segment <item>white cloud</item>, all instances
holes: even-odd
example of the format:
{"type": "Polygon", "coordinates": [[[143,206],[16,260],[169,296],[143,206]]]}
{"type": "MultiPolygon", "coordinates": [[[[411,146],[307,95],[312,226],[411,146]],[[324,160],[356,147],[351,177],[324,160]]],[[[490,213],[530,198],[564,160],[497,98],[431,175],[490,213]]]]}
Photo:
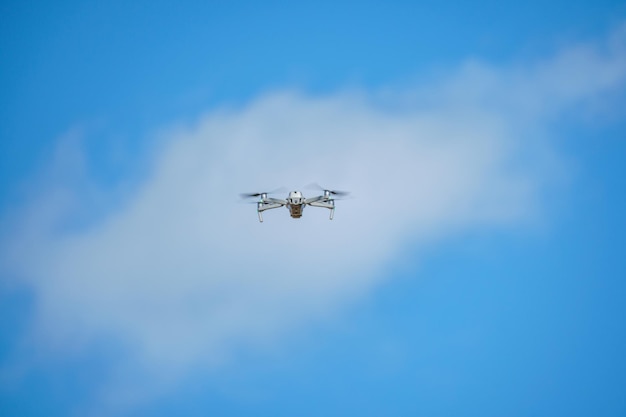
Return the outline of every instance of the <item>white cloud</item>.
{"type": "MultiPolygon", "coordinates": [[[[540,202],[541,191],[553,175],[548,143],[527,139],[538,132],[548,135],[550,118],[584,101],[621,87],[626,73],[624,36],[615,34],[608,44],[573,47],[542,63],[503,69],[472,63],[447,80],[416,91],[409,103],[397,95],[346,92],[317,97],[290,91],[276,92],[257,98],[243,108],[210,111],[191,126],[170,130],[147,178],[125,202],[89,227],[50,231],[40,219],[54,218],[61,210],[49,200],[28,206],[20,232],[5,240],[4,267],[14,269],[38,294],[34,336],[61,351],[72,350],[77,342],[110,337],[122,343],[133,361],[146,371],[160,377],[182,373],[191,367],[209,367],[224,363],[235,349],[276,343],[288,330],[331,315],[339,308],[372,289],[387,276],[382,269],[406,243],[428,244],[470,228],[514,225],[529,218],[540,202]],[[257,221],[254,205],[237,204],[238,192],[265,191],[282,185],[295,189],[313,181],[332,188],[351,190],[356,198],[339,202],[334,221],[329,221],[326,209],[306,208],[303,219],[292,220],[285,209],[266,212],[263,225],[257,221]]],[[[73,213],[88,209],[81,191],[70,200],[79,202],[73,213]]],[[[73,195],[61,182],[49,188],[73,195]]]]}

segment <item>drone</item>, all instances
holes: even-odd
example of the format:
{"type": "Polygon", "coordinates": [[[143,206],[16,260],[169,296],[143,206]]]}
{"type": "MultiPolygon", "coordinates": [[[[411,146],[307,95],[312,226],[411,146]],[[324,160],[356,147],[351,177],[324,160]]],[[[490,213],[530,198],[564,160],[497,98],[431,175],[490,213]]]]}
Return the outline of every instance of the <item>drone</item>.
{"type": "Polygon", "coordinates": [[[335,203],[336,198],[333,196],[341,197],[346,196],[350,193],[344,191],[328,190],[323,188],[316,184],[311,184],[305,188],[315,188],[323,191],[323,195],[307,198],[299,191],[290,191],[286,199],[280,199],[268,197],[268,194],[273,194],[281,191],[277,190],[270,192],[248,193],[241,194],[241,198],[247,198],[260,197],[260,200],[256,203],[259,221],[263,222],[262,212],[267,210],[274,209],[281,207],[287,207],[292,218],[301,218],[305,207],[309,206],[326,208],[330,210],[330,220],[332,220],[334,215],[335,203]]]}

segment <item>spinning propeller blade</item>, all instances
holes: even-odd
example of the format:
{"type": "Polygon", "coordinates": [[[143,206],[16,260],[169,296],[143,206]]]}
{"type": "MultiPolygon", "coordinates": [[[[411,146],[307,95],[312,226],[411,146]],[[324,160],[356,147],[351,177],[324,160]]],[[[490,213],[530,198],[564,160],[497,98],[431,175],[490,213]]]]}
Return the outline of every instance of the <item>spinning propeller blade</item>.
{"type": "Polygon", "coordinates": [[[333,190],[329,190],[322,187],[318,184],[316,183],[312,183],[308,185],[304,188],[319,190],[324,192],[328,192],[333,195],[335,195],[341,197],[349,195],[350,193],[346,191],[333,190]]]}
{"type": "Polygon", "coordinates": [[[259,197],[263,195],[264,194],[273,194],[282,192],[286,192],[286,191],[285,187],[281,187],[277,189],[272,191],[267,192],[249,193],[242,193],[240,194],[241,198],[246,198],[259,197]]]}

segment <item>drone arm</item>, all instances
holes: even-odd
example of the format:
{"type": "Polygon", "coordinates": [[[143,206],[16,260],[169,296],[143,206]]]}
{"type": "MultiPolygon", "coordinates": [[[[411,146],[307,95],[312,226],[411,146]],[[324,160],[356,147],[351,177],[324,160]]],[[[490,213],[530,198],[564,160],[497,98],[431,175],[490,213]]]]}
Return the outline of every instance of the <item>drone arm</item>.
{"type": "MultiPolygon", "coordinates": [[[[310,206],[317,207],[327,208],[331,210],[330,215],[330,220],[332,220],[334,216],[334,208],[335,210],[334,200],[330,199],[326,199],[328,198],[322,196],[319,200],[308,202],[307,202],[310,206]]],[[[310,200],[314,200],[316,198],[314,198],[310,200]]]]}
{"type": "Polygon", "coordinates": [[[309,203],[307,203],[311,206],[315,207],[319,207],[331,209],[334,208],[334,201],[332,200],[327,200],[325,201],[317,201],[309,203]]]}
{"type": "MultiPolygon", "coordinates": [[[[262,202],[258,202],[257,206],[257,210],[260,222],[263,222],[262,214],[261,214],[263,211],[277,208],[281,207],[285,205],[282,200],[276,200],[276,202],[272,202],[268,201],[271,199],[267,199],[262,202]]],[[[274,200],[276,199],[272,199],[270,200],[274,200]]]]}
{"type": "Polygon", "coordinates": [[[259,212],[261,212],[267,210],[278,208],[283,206],[285,205],[281,203],[265,202],[259,202],[257,208],[259,212]]]}
{"type": "MultiPolygon", "coordinates": [[[[278,207],[283,206],[287,204],[287,201],[283,199],[268,198],[264,198],[262,202],[265,204],[278,204],[278,207]]],[[[272,208],[276,208],[276,207],[270,207],[272,208]]]]}
{"type": "Polygon", "coordinates": [[[310,205],[315,205],[312,203],[324,202],[322,201],[326,201],[329,199],[325,196],[315,196],[317,197],[313,197],[305,199],[304,203],[310,205]]]}

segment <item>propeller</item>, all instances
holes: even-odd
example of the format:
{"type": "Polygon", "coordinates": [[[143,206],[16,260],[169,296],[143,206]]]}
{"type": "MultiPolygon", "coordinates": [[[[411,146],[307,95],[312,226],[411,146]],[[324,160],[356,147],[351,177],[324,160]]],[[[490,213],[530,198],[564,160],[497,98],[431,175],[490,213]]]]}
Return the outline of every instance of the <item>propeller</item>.
{"type": "Polygon", "coordinates": [[[282,187],[275,190],[267,192],[247,193],[241,193],[240,196],[242,198],[246,198],[259,197],[263,195],[279,193],[282,192],[286,192],[286,188],[282,187]]]}
{"type": "Polygon", "coordinates": [[[344,197],[350,194],[349,192],[345,191],[333,190],[329,190],[322,187],[318,184],[316,183],[312,183],[308,185],[304,188],[310,189],[321,190],[319,191],[327,192],[330,194],[335,195],[340,197],[344,197]]]}
{"type": "Polygon", "coordinates": [[[267,193],[242,193],[240,194],[241,198],[247,198],[258,197],[264,194],[269,194],[267,193]]]}

